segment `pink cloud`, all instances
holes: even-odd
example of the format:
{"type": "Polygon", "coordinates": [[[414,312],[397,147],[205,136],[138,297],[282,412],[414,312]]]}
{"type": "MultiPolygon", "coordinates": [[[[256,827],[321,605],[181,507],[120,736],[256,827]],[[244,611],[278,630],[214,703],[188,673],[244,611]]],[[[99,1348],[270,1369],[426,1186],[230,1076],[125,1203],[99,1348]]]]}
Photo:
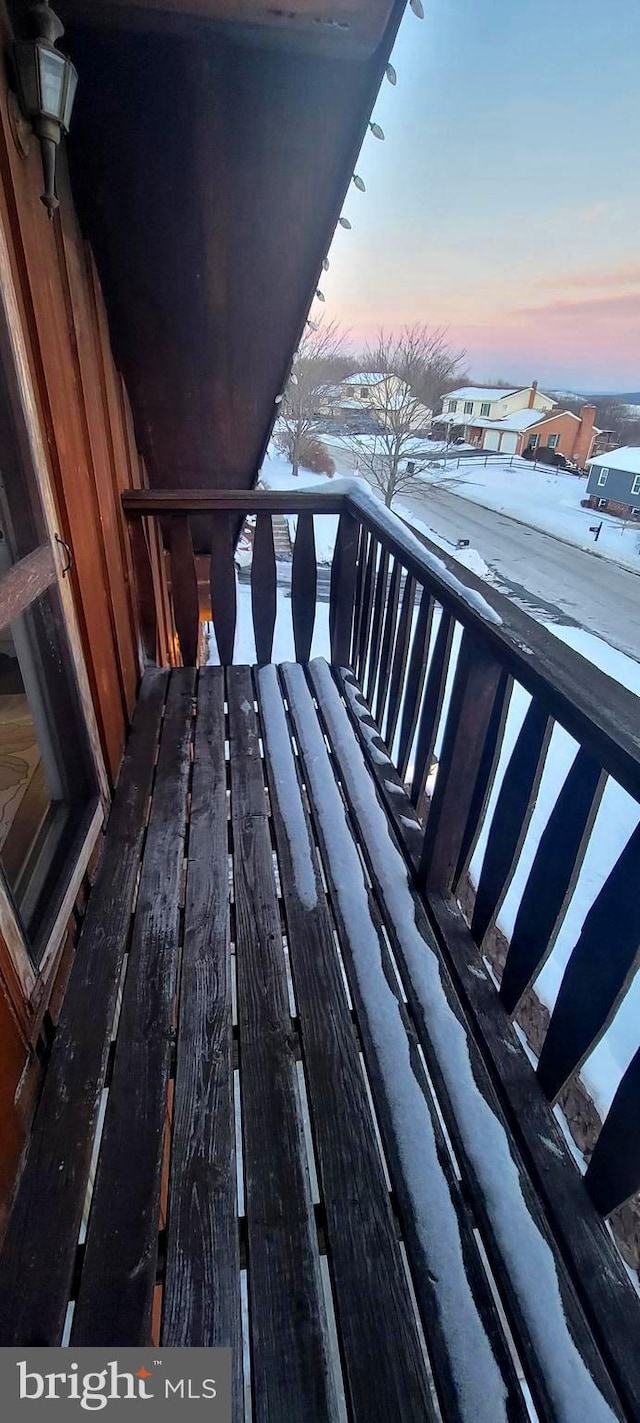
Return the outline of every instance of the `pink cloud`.
{"type": "Polygon", "coordinates": [[[640,263],[630,263],[615,269],[606,271],[596,269],[570,272],[566,272],[554,277],[542,279],[540,286],[550,288],[583,288],[587,289],[615,287],[640,286],[640,263]]]}

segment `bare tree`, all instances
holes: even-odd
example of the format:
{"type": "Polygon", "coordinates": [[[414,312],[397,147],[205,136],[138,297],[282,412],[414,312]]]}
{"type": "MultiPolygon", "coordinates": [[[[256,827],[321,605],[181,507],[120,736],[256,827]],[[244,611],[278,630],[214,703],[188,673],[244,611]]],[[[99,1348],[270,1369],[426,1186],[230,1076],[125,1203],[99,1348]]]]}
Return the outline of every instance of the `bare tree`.
{"type": "MultiPolygon", "coordinates": [[[[367,370],[383,374],[380,382],[370,387],[370,410],[378,429],[373,435],[353,436],[348,443],[355,465],[383,495],[387,507],[391,507],[395,496],[416,486],[416,478],[435,464],[433,453],[425,449],[424,442],[420,437],[433,406],[425,406],[425,391],[440,388],[443,380],[452,379],[463,357],[448,346],[445,332],[416,325],[395,336],[381,332],[375,347],[366,353],[367,370]]],[[[442,478],[431,477],[430,483],[443,485],[452,482],[445,474],[442,478]]]]}
{"type": "Polygon", "coordinates": [[[395,374],[407,383],[416,399],[429,410],[435,410],[444,395],[458,383],[467,378],[464,367],[465,351],[453,348],[449,341],[447,329],[443,327],[431,327],[421,322],[403,329],[397,337],[381,331],[374,345],[365,352],[363,369],[395,374]]]}
{"type": "Polygon", "coordinates": [[[293,475],[298,475],[304,443],[314,434],[317,422],[330,408],[335,384],[354,369],[353,359],[345,348],[346,336],[336,321],[321,321],[314,327],[307,326],[295,361],[291,378],[284,395],[280,410],[276,442],[291,461],[293,475]]]}

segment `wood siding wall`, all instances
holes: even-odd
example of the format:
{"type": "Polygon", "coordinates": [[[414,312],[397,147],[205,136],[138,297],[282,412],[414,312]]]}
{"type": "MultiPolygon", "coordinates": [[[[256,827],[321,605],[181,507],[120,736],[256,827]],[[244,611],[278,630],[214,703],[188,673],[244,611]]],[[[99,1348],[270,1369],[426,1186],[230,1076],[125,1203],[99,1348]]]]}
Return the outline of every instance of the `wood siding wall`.
{"type": "MultiPolygon", "coordinates": [[[[59,212],[52,223],[38,197],[43,187],[39,146],[33,137],[25,158],[14,141],[10,122],[6,59],[12,37],[4,0],[0,0],[0,32],[5,59],[0,76],[0,219],[8,250],[37,412],[40,442],[48,457],[48,472],[61,534],[73,551],[72,585],[82,644],[108,778],[112,785],[116,780],[143,663],[128,533],[119,508],[121,490],[145,484],[145,472],[136,446],[126,391],[114,363],[99,278],[91,254],[80,233],[71,197],[64,151],[60,155],[58,174],[59,212]]],[[[33,1007],[30,1028],[21,1021],[0,964],[0,1230],[10,1196],[35,1097],[44,1040],[35,1041],[33,1007]]],[[[173,633],[158,531],[145,531],[155,587],[160,593],[156,654],[161,666],[173,661],[173,633]]],[[[61,991],[60,972],[35,1016],[40,1025],[61,991]]],[[[67,952],[61,962],[70,966],[67,952]]]]}

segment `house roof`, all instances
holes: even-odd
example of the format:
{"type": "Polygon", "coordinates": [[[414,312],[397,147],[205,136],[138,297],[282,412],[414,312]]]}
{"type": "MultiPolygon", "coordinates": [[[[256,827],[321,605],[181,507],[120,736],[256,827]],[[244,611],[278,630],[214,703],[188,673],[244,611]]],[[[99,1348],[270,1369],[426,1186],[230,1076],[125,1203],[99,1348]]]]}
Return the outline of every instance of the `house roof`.
{"type": "Polygon", "coordinates": [[[633,474],[640,474],[640,446],[634,447],[622,447],[595,457],[589,461],[590,466],[612,468],[633,474]]]}
{"type": "MultiPolygon", "coordinates": [[[[516,387],[512,388],[496,387],[469,386],[448,392],[444,399],[454,398],[459,399],[487,401],[491,402],[510,397],[515,394],[522,394],[532,390],[533,386],[529,385],[525,387],[516,387]]],[[[555,403],[553,397],[536,388],[536,394],[543,399],[555,403]]]]}
{"type": "Polygon", "coordinates": [[[379,384],[387,378],[384,372],[358,372],[344,379],[340,384],[343,385],[375,385],[379,384]]]}
{"type": "Polygon", "coordinates": [[[454,398],[493,401],[505,398],[518,392],[518,390],[527,388],[512,388],[469,386],[449,391],[445,397],[447,399],[454,398]]]}
{"type": "MultiPolygon", "coordinates": [[[[579,423],[581,422],[581,417],[572,411],[555,409],[547,414],[541,412],[537,412],[538,417],[534,423],[537,425],[543,425],[564,416],[573,419],[579,423]]],[[[593,435],[602,434],[600,428],[593,425],[593,435]]]]}
{"type": "Polygon", "coordinates": [[[467,425],[479,428],[522,431],[527,429],[532,425],[543,423],[540,411],[525,409],[498,419],[492,419],[487,417],[469,416],[465,417],[462,412],[448,413],[435,417],[435,422],[455,426],[467,425]]]}
{"type": "Polygon", "coordinates": [[[544,423],[540,418],[541,412],[530,409],[526,409],[514,412],[502,418],[493,420],[486,418],[470,417],[474,426],[482,428],[517,431],[524,431],[537,424],[544,423]]]}

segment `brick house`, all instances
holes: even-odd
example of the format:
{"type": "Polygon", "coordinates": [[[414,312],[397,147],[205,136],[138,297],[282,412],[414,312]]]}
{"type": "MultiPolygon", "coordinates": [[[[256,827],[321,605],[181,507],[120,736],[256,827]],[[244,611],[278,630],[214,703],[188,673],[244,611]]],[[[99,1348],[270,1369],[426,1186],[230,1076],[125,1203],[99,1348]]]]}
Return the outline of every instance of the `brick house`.
{"type": "Polygon", "coordinates": [[[470,387],[460,392],[453,392],[443,403],[443,412],[436,422],[443,432],[462,434],[466,442],[484,450],[511,455],[520,455],[546,447],[557,451],[582,469],[595,449],[595,441],[601,433],[594,424],[596,407],[585,403],[578,414],[557,408],[552,398],[541,393],[535,380],[530,387],[509,391],[470,387]],[[471,398],[475,391],[478,398],[471,398]]]}

